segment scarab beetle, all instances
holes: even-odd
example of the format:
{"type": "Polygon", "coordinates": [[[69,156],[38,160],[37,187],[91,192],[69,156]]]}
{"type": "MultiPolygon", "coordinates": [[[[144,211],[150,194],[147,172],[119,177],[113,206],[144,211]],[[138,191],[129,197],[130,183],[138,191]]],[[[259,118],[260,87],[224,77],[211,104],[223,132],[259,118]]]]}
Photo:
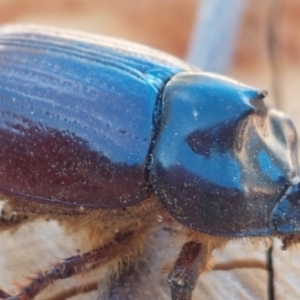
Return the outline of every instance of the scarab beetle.
{"type": "Polygon", "coordinates": [[[141,290],[132,290],[133,283],[142,284],[142,274],[148,271],[145,261],[151,236],[163,226],[182,226],[176,231],[185,241],[168,277],[172,299],[189,300],[197,279],[213,249],[220,247],[232,238],[277,236],[283,240],[285,248],[297,241],[300,228],[300,202],[296,131],[291,121],[281,113],[266,106],[263,99],[267,93],[221,76],[202,72],[167,54],[125,41],[42,27],[25,25],[3,27],[0,32],[0,154],[1,228],[6,231],[39,220],[56,221],[67,233],[81,236],[84,241],[78,255],[74,255],[42,270],[14,296],[2,285],[0,297],[10,299],[32,299],[54,280],[65,278],[107,264],[110,270],[102,273],[105,283],[98,291],[98,299],[141,299],[141,290]]]}

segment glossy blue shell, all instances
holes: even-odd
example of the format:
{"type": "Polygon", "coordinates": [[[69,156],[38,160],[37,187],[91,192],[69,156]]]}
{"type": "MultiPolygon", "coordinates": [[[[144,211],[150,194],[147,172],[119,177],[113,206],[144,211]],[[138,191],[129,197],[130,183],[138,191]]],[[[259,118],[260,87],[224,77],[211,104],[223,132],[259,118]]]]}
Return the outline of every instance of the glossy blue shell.
{"type": "Polygon", "coordinates": [[[34,27],[5,27],[0,33],[0,189],[5,194],[49,204],[94,207],[121,207],[133,204],[146,198],[149,194],[147,158],[157,121],[156,103],[160,100],[160,93],[166,81],[178,72],[189,68],[178,60],[162,53],[149,50],[148,48],[112,39],[95,37],[33,26],[34,27]]]}
{"type": "Polygon", "coordinates": [[[0,190],[5,197],[21,200],[24,204],[33,202],[41,204],[79,208],[106,209],[133,205],[154,194],[172,217],[182,224],[197,231],[212,235],[227,236],[253,236],[286,235],[300,232],[300,187],[296,131],[291,121],[281,113],[267,108],[263,101],[265,93],[223,77],[197,71],[179,60],[160,52],[123,41],[33,26],[19,27],[4,27],[0,32],[0,190]]]}

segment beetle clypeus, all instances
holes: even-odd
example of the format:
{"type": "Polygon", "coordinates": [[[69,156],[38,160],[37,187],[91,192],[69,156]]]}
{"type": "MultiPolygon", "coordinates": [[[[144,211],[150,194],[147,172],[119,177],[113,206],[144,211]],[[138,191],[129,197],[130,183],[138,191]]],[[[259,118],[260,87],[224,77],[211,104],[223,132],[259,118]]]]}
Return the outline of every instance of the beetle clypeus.
{"type": "Polygon", "coordinates": [[[1,230],[12,230],[40,220],[55,221],[66,232],[82,237],[89,244],[80,250],[81,255],[70,257],[45,270],[38,270],[38,274],[15,295],[10,295],[5,286],[1,286],[0,297],[11,299],[32,299],[53,281],[108,265],[98,292],[98,299],[141,299],[141,289],[131,287],[143,283],[143,274],[149,270],[145,261],[151,238],[164,225],[170,229],[176,227],[177,235],[185,240],[169,274],[168,279],[172,300],[190,300],[197,279],[214,249],[221,247],[233,238],[277,236],[282,239],[285,248],[297,241],[300,228],[299,188],[296,133],[292,122],[280,112],[267,108],[263,101],[266,93],[221,76],[202,72],[167,54],[124,41],[84,34],[34,26],[6,26],[0,30],[0,156],[1,230]]]}

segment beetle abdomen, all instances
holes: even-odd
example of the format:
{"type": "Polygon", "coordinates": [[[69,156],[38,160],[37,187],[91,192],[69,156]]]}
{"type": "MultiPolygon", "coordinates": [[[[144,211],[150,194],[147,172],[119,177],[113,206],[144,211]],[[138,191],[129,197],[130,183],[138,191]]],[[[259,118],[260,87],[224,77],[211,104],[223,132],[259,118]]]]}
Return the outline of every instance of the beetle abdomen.
{"type": "Polygon", "coordinates": [[[153,116],[158,95],[166,81],[176,73],[183,69],[176,60],[160,58],[135,49],[118,47],[109,40],[73,35],[63,32],[58,35],[55,31],[29,27],[27,31],[19,28],[9,27],[0,33],[0,189],[3,193],[22,198],[56,204],[92,207],[121,207],[136,203],[147,196],[148,192],[146,162],[153,133],[156,125],[153,116]]]}

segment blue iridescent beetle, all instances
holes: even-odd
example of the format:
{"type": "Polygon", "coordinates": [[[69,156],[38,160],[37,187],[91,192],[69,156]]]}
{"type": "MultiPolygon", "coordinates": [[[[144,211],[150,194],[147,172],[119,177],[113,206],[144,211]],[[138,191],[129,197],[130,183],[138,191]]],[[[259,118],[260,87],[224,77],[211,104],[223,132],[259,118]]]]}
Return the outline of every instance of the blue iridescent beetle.
{"type": "MultiPolygon", "coordinates": [[[[280,112],[266,107],[263,100],[266,93],[221,76],[202,72],[169,55],[141,46],[118,40],[34,26],[14,26],[1,28],[0,38],[0,190],[10,207],[23,214],[60,213],[133,210],[154,198],[160,208],[149,208],[148,215],[165,214],[173,222],[182,224],[191,239],[183,247],[169,277],[172,299],[189,300],[204,260],[202,252],[208,250],[206,243],[209,237],[222,240],[239,237],[256,237],[279,236],[287,245],[297,241],[300,228],[299,188],[296,131],[291,121],[280,112]]],[[[33,298],[43,287],[29,286],[24,291],[33,298]]],[[[73,270],[73,265],[65,261],[62,265],[73,270]]],[[[45,274],[38,279],[47,280],[45,274]]],[[[20,295],[10,299],[22,299],[20,295]]]]}

